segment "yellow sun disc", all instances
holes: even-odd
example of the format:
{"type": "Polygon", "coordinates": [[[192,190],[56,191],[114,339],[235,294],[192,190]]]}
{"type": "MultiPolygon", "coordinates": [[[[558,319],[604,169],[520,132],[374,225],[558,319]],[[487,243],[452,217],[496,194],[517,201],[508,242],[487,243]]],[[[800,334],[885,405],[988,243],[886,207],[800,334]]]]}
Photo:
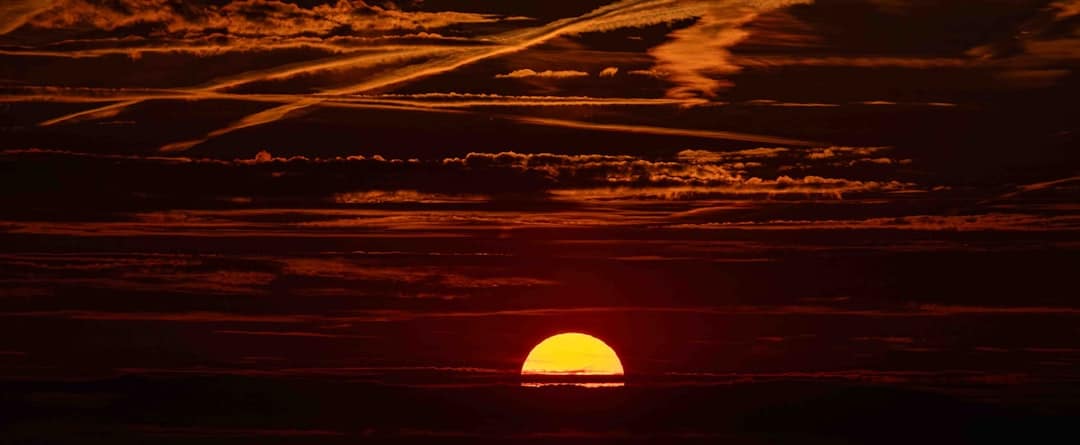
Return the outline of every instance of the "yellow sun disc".
{"type": "Polygon", "coordinates": [[[522,366],[521,375],[624,375],[623,367],[614,350],[602,341],[590,335],[579,333],[564,333],[547,338],[532,349],[522,366]]]}

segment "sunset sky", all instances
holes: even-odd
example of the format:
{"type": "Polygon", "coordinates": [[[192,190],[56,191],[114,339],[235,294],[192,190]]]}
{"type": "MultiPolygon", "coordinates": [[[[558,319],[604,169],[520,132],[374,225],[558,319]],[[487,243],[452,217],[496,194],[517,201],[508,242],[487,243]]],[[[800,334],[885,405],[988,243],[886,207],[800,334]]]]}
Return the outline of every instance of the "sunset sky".
{"type": "MultiPolygon", "coordinates": [[[[423,387],[434,406],[475,397],[524,409],[529,392],[447,394],[445,388],[513,388],[531,347],[559,332],[584,332],[602,339],[617,351],[630,386],[621,390],[642,417],[687,387],[740,389],[748,381],[820,390],[822,384],[941,396],[953,403],[985,403],[1052,412],[1080,412],[1080,310],[1075,279],[1080,258],[1080,73],[1080,0],[401,0],[51,0],[3,0],[0,7],[0,381],[3,412],[29,412],[17,432],[34,438],[40,420],[99,399],[84,395],[167,390],[153,382],[234,382],[259,388],[304,383],[369,385],[387,404],[423,387]],[[73,397],[40,405],[31,384],[73,397]]],[[[372,417],[363,425],[257,417],[231,423],[139,417],[117,407],[94,424],[133,437],[237,437],[384,434],[388,437],[633,438],[623,424],[530,424],[518,430],[486,429],[461,414],[444,421],[372,417]]],[[[649,436],[714,433],[657,421],[649,436]]]]}

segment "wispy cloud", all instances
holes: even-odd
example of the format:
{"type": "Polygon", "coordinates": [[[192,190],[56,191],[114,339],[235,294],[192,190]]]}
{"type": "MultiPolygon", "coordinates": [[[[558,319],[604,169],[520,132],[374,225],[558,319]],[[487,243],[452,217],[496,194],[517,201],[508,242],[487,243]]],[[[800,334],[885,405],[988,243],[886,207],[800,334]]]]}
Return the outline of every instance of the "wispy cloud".
{"type": "Polygon", "coordinates": [[[172,34],[207,34],[225,31],[229,34],[266,36],[279,35],[323,34],[342,29],[357,31],[408,29],[433,29],[454,25],[498,21],[499,17],[491,15],[455,12],[408,12],[371,5],[361,0],[343,0],[312,5],[309,9],[297,4],[273,0],[236,0],[219,5],[201,4],[186,6],[159,0],[127,0],[105,3],[82,0],[58,0],[49,7],[37,10],[28,24],[36,27],[49,29],[82,28],[89,27],[104,30],[110,30],[137,25],[157,25],[172,34]]]}
{"type": "Polygon", "coordinates": [[[670,372],[665,375],[676,378],[694,379],[692,383],[703,384],[722,384],[779,381],[851,381],[878,384],[895,384],[914,383],[936,385],[950,385],[960,382],[972,384],[1002,384],[1017,383],[1029,381],[1033,377],[1023,373],[991,373],[980,370],[961,369],[949,370],[886,370],[864,369],[846,369],[842,370],[814,371],[758,372],[727,373],[721,372],[670,372]]]}
{"type": "MultiPolygon", "coordinates": [[[[671,0],[623,0],[602,7],[577,17],[558,20],[542,26],[512,31],[490,37],[496,44],[490,47],[472,48],[422,48],[409,50],[417,57],[432,57],[429,62],[400,64],[366,77],[363,82],[328,89],[323,93],[328,96],[361,94],[447,72],[488,59],[513,53],[541,44],[564,35],[641,26],[700,16],[707,12],[708,5],[698,2],[678,2],[671,0]]],[[[231,133],[237,130],[274,122],[310,107],[321,104],[323,99],[303,99],[245,117],[228,126],[209,132],[205,137],[165,145],[162,150],[169,151],[184,150],[216,137],[231,133]]],[[[286,68],[286,72],[254,73],[244,74],[234,79],[207,86],[200,91],[214,91],[271,77],[292,76],[354,64],[359,61],[347,57],[341,60],[321,61],[286,68]]],[[[389,54],[363,55],[358,57],[365,58],[374,57],[373,64],[391,58],[401,61],[409,58],[407,53],[394,52],[389,54]]],[[[64,116],[48,121],[52,123],[67,121],[70,117],[64,116]]],[[[97,110],[82,112],[83,116],[95,114],[97,110]]],[[[121,109],[132,104],[110,106],[121,109]]],[[[585,129],[589,125],[578,125],[585,129]]]]}
{"type": "Polygon", "coordinates": [[[1056,19],[1061,20],[1079,15],[1080,15],[1080,1],[1076,0],[1062,0],[1051,3],[1050,7],[1056,10],[1056,19]]]}
{"type": "Polygon", "coordinates": [[[305,438],[346,436],[347,434],[339,431],[312,429],[288,429],[228,428],[182,427],[169,427],[153,425],[128,425],[124,427],[127,431],[151,437],[166,438],[220,438],[224,437],[237,438],[263,438],[267,439],[296,438],[305,438]]]}
{"type": "Polygon", "coordinates": [[[969,58],[956,57],[952,58],[928,57],[904,57],[882,56],[869,57],[827,56],[814,57],[791,55],[775,56],[756,55],[735,57],[732,62],[742,67],[753,68],[763,68],[789,66],[833,67],[853,67],[860,68],[893,67],[918,69],[937,68],[960,68],[977,66],[979,62],[969,58]]]}
{"type": "Polygon", "coordinates": [[[520,122],[540,125],[590,130],[619,132],[682,137],[741,141],[785,145],[805,146],[822,145],[821,143],[796,139],[731,131],[663,127],[638,125],[599,123],[560,119],[525,116],[511,118],[520,122]]]}
{"type": "Polygon", "coordinates": [[[327,339],[356,339],[373,338],[368,336],[353,335],[303,331],[264,331],[242,330],[216,330],[215,333],[219,334],[264,337],[281,337],[304,338],[327,339]]]}
{"type": "Polygon", "coordinates": [[[0,6],[0,35],[6,34],[20,27],[35,16],[40,13],[50,8],[54,2],[49,0],[9,0],[0,6]]]}
{"type": "Polygon", "coordinates": [[[284,273],[298,276],[332,278],[359,281],[378,281],[392,283],[398,286],[421,285],[438,289],[471,289],[505,287],[551,286],[558,283],[553,281],[534,277],[496,275],[497,268],[490,268],[486,271],[464,268],[430,267],[415,266],[409,267],[390,267],[356,263],[340,259],[312,258],[296,258],[284,260],[284,273]]]}
{"type": "Polygon", "coordinates": [[[741,26],[747,24],[762,12],[798,4],[806,4],[811,0],[757,0],[748,1],[701,2],[701,14],[696,23],[686,28],[675,31],[669,35],[670,41],[649,50],[650,54],[657,60],[655,71],[667,73],[666,79],[677,85],[666,92],[669,97],[681,98],[696,97],[714,97],[720,89],[732,85],[729,81],[723,80],[722,76],[733,74],[742,69],[732,59],[729,49],[749,35],[741,26]]]}
{"type": "Polygon", "coordinates": [[[960,216],[916,215],[887,218],[877,218],[846,220],[780,220],[741,222],[716,222],[672,225],[672,228],[690,229],[787,230],[866,230],[881,229],[911,231],[997,231],[1042,232],[1058,231],[1073,232],[1080,230],[1080,216],[1072,215],[1049,216],[1030,214],[989,213],[960,216]]]}
{"type": "Polygon", "coordinates": [[[483,311],[456,311],[380,309],[355,311],[346,315],[288,314],[247,314],[199,311],[183,312],[119,312],[68,310],[0,313],[1,317],[112,321],[149,321],[209,324],[285,324],[342,323],[382,323],[429,319],[456,319],[461,320],[491,318],[537,317],[563,317],[576,314],[606,314],[637,313],[658,315],[717,316],[838,317],[877,318],[925,318],[975,316],[1028,316],[1073,317],[1080,315],[1080,308],[1068,306],[969,306],[924,304],[898,308],[851,308],[828,306],[796,305],[761,306],[744,305],[723,307],[709,306],[611,306],[588,307],[508,309],[483,311]]]}

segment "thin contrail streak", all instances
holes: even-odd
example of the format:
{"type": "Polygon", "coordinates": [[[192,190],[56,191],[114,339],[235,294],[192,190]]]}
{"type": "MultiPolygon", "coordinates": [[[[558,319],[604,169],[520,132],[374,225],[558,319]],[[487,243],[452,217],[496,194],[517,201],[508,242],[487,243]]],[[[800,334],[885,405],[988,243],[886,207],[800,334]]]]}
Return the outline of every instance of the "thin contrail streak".
{"type": "MultiPolygon", "coordinates": [[[[559,20],[545,26],[511,33],[506,36],[497,36],[494,40],[505,40],[511,37],[515,40],[505,45],[493,48],[471,48],[458,50],[459,54],[390,72],[362,83],[326,91],[326,95],[346,95],[363,93],[422,78],[451,71],[473,63],[526,49],[566,34],[602,29],[617,28],[669,21],[679,17],[687,17],[702,13],[702,7],[697,1],[681,7],[676,0],[627,0],[599,8],[582,16],[559,20]],[[667,9],[659,13],[655,11],[659,6],[667,9]]],[[[309,107],[321,104],[318,100],[305,99],[298,102],[267,110],[244,118],[234,124],[210,133],[202,138],[162,146],[162,151],[179,151],[189,149],[210,139],[241,129],[273,122],[309,107]]]]}
{"type": "MultiPolygon", "coordinates": [[[[160,149],[167,152],[182,151],[203,141],[229,132],[281,119],[293,112],[302,110],[313,105],[336,108],[354,108],[468,114],[477,114],[463,109],[474,107],[513,106],[560,106],[623,105],[634,106],[657,105],[684,105],[689,102],[683,100],[640,98],[569,98],[524,96],[484,100],[470,99],[462,101],[428,101],[415,99],[389,98],[380,96],[362,97],[331,97],[309,96],[298,98],[292,95],[257,95],[218,93],[202,93],[197,96],[206,99],[224,99],[283,104],[248,116],[228,128],[209,133],[206,138],[169,144],[160,149]]],[[[571,120],[512,115],[493,115],[498,118],[536,125],[598,131],[604,131],[728,140],[799,146],[818,146],[822,143],[773,136],[729,131],[677,128],[641,125],[609,124],[571,120]]],[[[76,119],[89,116],[102,117],[125,106],[151,99],[183,99],[189,96],[161,94],[111,98],[122,100],[109,106],[70,115],[65,119],[76,119]]],[[[71,100],[76,102],[108,100],[87,96],[74,96],[71,100]]]]}
{"type": "MultiPolygon", "coordinates": [[[[490,40],[503,44],[486,47],[411,47],[405,51],[385,51],[298,64],[256,72],[243,73],[199,88],[177,90],[191,99],[230,96],[224,90],[257,81],[289,78],[308,73],[354,66],[368,66],[426,58],[432,60],[391,70],[357,84],[325,91],[321,95],[258,97],[246,98],[255,101],[279,102],[283,104],[248,116],[226,127],[213,131],[198,139],[177,142],[161,147],[161,151],[183,151],[209,140],[238,130],[274,122],[316,106],[347,106],[370,107],[387,106],[430,111],[440,105],[402,101],[366,101],[343,97],[372,91],[456,70],[464,66],[530,48],[566,34],[639,26],[698,16],[704,13],[706,6],[703,2],[680,2],[676,0],[625,0],[599,8],[580,16],[558,20],[543,26],[510,32],[495,36],[490,40]]],[[[793,145],[816,145],[811,142],[772,136],[720,131],[629,125],[592,123],[579,121],[515,116],[499,116],[503,118],[531,124],[590,130],[707,138],[793,145]]],[[[71,120],[113,115],[130,106],[148,99],[170,97],[162,96],[130,100],[45,121],[40,125],[51,125],[71,120]]]]}
{"type": "Polygon", "coordinates": [[[771,144],[802,146],[819,146],[824,144],[816,142],[764,135],[726,131],[678,128],[620,124],[603,124],[561,119],[541,118],[525,116],[506,117],[519,122],[549,126],[602,131],[610,131],[656,135],[693,137],[711,139],[730,140],[771,144]]]}

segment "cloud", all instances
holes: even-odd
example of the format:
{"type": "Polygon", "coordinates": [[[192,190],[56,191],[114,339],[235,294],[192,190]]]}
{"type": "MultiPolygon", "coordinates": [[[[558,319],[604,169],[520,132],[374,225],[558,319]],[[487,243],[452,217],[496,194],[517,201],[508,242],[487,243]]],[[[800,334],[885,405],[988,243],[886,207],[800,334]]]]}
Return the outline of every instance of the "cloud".
{"type": "Polygon", "coordinates": [[[240,57],[256,55],[265,56],[292,51],[305,52],[328,59],[339,58],[349,55],[356,57],[373,51],[392,49],[404,53],[408,53],[408,47],[434,47],[445,44],[448,50],[454,46],[473,45],[489,45],[493,43],[481,37],[444,36],[437,33],[423,32],[409,32],[403,31],[387,31],[381,35],[359,36],[340,36],[336,35],[320,36],[251,36],[218,34],[165,36],[159,35],[70,39],[53,42],[44,42],[32,47],[0,48],[0,55],[75,59],[94,58],[122,55],[136,61],[151,55],[160,57],[173,56],[191,56],[201,58],[219,57],[231,55],[240,57]]]}
{"type": "Polygon", "coordinates": [[[866,342],[880,342],[890,344],[911,344],[915,342],[914,338],[910,337],[896,336],[877,337],[873,336],[865,336],[863,337],[856,337],[852,340],[866,342]]]}
{"type": "MultiPolygon", "coordinates": [[[[524,95],[506,95],[487,93],[447,93],[390,94],[379,94],[332,98],[324,102],[324,106],[359,107],[363,106],[380,107],[396,106],[403,109],[426,110],[500,106],[509,107],[562,107],[585,106],[657,106],[690,105],[698,102],[665,98],[633,97],[554,96],[524,95]]],[[[5,89],[16,94],[0,95],[0,103],[32,102],[82,103],[127,102],[111,106],[119,109],[133,104],[138,100],[182,100],[199,97],[273,103],[288,102],[302,94],[292,95],[288,101],[277,95],[241,94],[218,93],[201,95],[181,94],[167,90],[114,88],[73,87],[20,87],[10,86],[5,89]]],[[[96,108],[92,114],[75,114],[67,116],[68,122],[115,116],[103,108],[96,108]]],[[[40,124],[45,126],[63,122],[54,119],[40,124]]]]}
{"type": "MultiPolygon", "coordinates": [[[[470,297],[473,292],[502,288],[525,288],[558,285],[557,281],[507,272],[505,268],[439,264],[436,257],[444,255],[399,252],[400,257],[428,257],[427,262],[398,266],[378,264],[394,253],[370,254],[323,255],[304,257],[215,256],[155,254],[18,254],[0,255],[0,264],[7,272],[0,280],[3,289],[24,289],[9,295],[29,296],[62,293],[75,289],[102,289],[121,292],[175,293],[205,295],[262,295],[270,293],[272,282],[275,290],[289,289],[290,294],[320,296],[368,295],[379,298],[424,299],[450,300],[470,297]]],[[[208,216],[168,217],[162,214],[157,223],[176,226],[208,220],[208,216]]],[[[321,230],[313,225],[303,225],[312,230],[321,230]]],[[[327,226],[338,222],[327,219],[327,226]]],[[[296,224],[287,224],[295,230],[296,224]]],[[[220,213],[219,218],[229,218],[220,213]]]]}
{"type": "Polygon", "coordinates": [[[824,38],[820,35],[820,31],[787,9],[774,9],[761,14],[752,21],[743,26],[744,30],[748,32],[748,37],[739,44],[745,47],[789,50],[819,50],[827,48],[824,38]]]}
{"type": "Polygon", "coordinates": [[[615,77],[620,69],[617,67],[606,67],[608,68],[604,68],[599,74],[599,77],[615,77]]]}
{"type": "Polygon", "coordinates": [[[1051,3],[1050,8],[1056,10],[1055,16],[1057,20],[1062,20],[1080,15],[1080,0],[1062,0],[1051,3]]]}
{"type": "Polygon", "coordinates": [[[674,162],[668,161],[651,161],[624,155],[564,155],[545,153],[526,154],[511,152],[500,153],[471,153],[462,158],[450,158],[443,160],[444,164],[455,164],[470,167],[486,167],[509,168],[536,171],[558,180],[603,184],[625,184],[642,183],[665,184],[703,184],[740,181],[736,174],[719,165],[674,162]]]}
{"type": "Polygon", "coordinates": [[[25,23],[36,15],[52,7],[53,0],[5,0],[4,4],[0,4],[0,35],[4,35],[24,25],[25,23]]]}
{"type": "Polygon", "coordinates": [[[677,85],[667,91],[667,96],[675,98],[714,97],[720,89],[731,86],[730,82],[719,77],[739,72],[741,68],[733,62],[729,48],[740,42],[748,36],[748,32],[740,28],[763,12],[798,4],[809,4],[810,0],[758,0],[750,1],[706,2],[702,5],[702,12],[697,22],[690,26],[668,34],[669,41],[651,49],[648,53],[657,60],[653,70],[668,73],[665,79],[677,85]]]}
{"type": "Polygon", "coordinates": [[[537,278],[513,276],[494,276],[494,268],[484,271],[466,268],[424,267],[417,266],[407,267],[389,267],[353,262],[340,259],[312,258],[295,258],[283,260],[284,265],[283,272],[289,275],[340,279],[344,280],[395,283],[398,287],[411,285],[441,289],[474,289],[504,287],[518,287],[549,286],[558,284],[554,281],[537,278]]]}
{"type": "Polygon", "coordinates": [[[451,366],[394,366],[389,366],[314,367],[248,368],[201,367],[185,368],[121,368],[116,371],[129,374],[145,374],[220,375],[295,377],[330,377],[385,376],[391,374],[398,376],[415,376],[420,377],[432,375],[460,374],[472,376],[503,377],[519,374],[520,370],[473,367],[451,366]]]}
{"type": "Polygon", "coordinates": [[[684,195],[719,193],[820,193],[835,195],[843,192],[902,189],[909,186],[895,181],[864,181],[808,175],[799,179],[783,175],[771,179],[744,176],[723,163],[714,162],[755,155],[767,158],[786,151],[781,149],[758,149],[731,152],[729,157],[720,156],[712,158],[712,162],[701,152],[680,152],[677,161],[652,161],[626,156],[601,156],[597,154],[579,154],[573,157],[567,154],[502,152],[498,153],[471,153],[463,158],[445,159],[444,163],[458,163],[469,166],[495,166],[519,168],[543,173],[565,184],[588,184],[610,186],[588,190],[552,190],[556,197],[582,199],[648,197],[684,195]],[[680,186],[673,188],[617,188],[632,185],[643,186],[680,186]],[[688,187],[684,186],[714,186],[710,187],[688,187]]]}
{"type": "MultiPolygon", "coordinates": [[[[998,73],[997,78],[1004,80],[1013,85],[1029,88],[1043,88],[1052,86],[1070,75],[1071,71],[1067,69],[1008,69],[998,73]]],[[[1075,50],[1080,54],[1080,38],[1075,43],[1075,50]]]]}
{"type": "MultiPolygon", "coordinates": [[[[674,200],[713,199],[724,196],[775,196],[836,199],[854,194],[926,191],[924,186],[886,176],[890,166],[904,164],[884,156],[882,147],[821,147],[808,149],[765,147],[739,150],[682,150],[672,155],[648,157],[597,153],[572,155],[554,153],[480,152],[435,159],[397,159],[378,156],[282,157],[263,150],[247,158],[229,160],[178,156],[147,156],[38,150],[10,150],[0,152],[0,163],[16,163],[28,174],[10,178],[6,187],[29,191],[9,200],[8,209],[21,209],[26,202],[35,202],[35,207],[95,203],[96,207],[112,209],[141,208],[149,204],[193,209],[272,202],[282,205],[319,204],[359,212],[342,217],[375,227],[408,223],[435,227],[454,218],[469,224],[539,223],[542,215],[506,214],[499,218],[479,212],[500,203],[503,198],[527,199],[524,209],[546,200],[594,202],[601,200],[667,199],[674,200]],[[77,164],[87,175],[57,179],[47,188],[38,187],[32,177],[56,177],[49,172],[77,164]],[[401,215],[391,211],[394,206],[439,211],[435,214],[401,215]],[[92,178],[97,188],[83,190],[74,183],[92,178]],[[870,169],[852,166],[881,165],[870,169]],[[360,208],[374,212],[364,216],[360,208]]],[[[167,221],[201,233],[214,228],[261,230],[275,225],[249,224],[216,216],[197,220],[167,221]]],[[[159,221],[140,218],[101,224],[99,230],[142,230],[159,221]]],[[[15,230],[35,230],[56,225],[41,221],[15,230]]],[[[607,219],[594,215],[584,220],[606,225],[607,219]]],[[[549,222],[567,222],[559,214],[548,214],[549,222]]]]}
{"type": "Polygon", "coordinates": [[[491,201],[489,197],[475,194],[463,194],[459,195],[438,193],[421,192],[416,190],[373,190],[369,191],[350,192],[338,194],[333,197],[334,202],[344,204],[375,204],[398,203],[437,204],[460,203],[479,203],[491,201]]]}
{"type": "MultiPolygon", "coordinates": [[[[188,150],[213,138],[243,129],[277,121],[287,117],[308,113],[313,106],[437,112],[444,113],[466,113],[455,108],[498,106],[527,106],[674,105],[692,106],[701,102],[697,100],[676,99],[563,98],[559,99],[505,100],[496,99],[455,102],[427,102],[412,100],[367,98],[359,97],[334,98],[301,96],[284,99],[280,96],[232,95],[214,93],[185,96],[150,96],[116,103],[47,120],[38,125],[45,126],[94,119],[113,117],[126,108],[146,100],[157,99],[227,99],[285,103],[245,117],[228,126],[211,132],[200,138],[170,143],[158,148],[163,152],[180,152],[188,150]]],[[[726,131],[664,127],[640,125],[602,124],[571,120],[512,115],[494,115],[493,117],[538,125],[589,130],[649,134],[655,135],[728,140],[794,145],[822,145],[815,142],[775,136],[726,131]]],[[[70,97],[76,101],[101,101],[74,97],[70,97]]]]}
{"type": "MultiPolygon", "coordinates": [[[[302,110],[323,103],[325,97],[361,94],[452,71],[474,63],[524,50],[565,35],[609,30],[669,22],[702,15],[706,8],[701,2],[675,2],[671,0],[623,0],[599,8],[579,16],[557,20],[542,26],[511,31],[489,37],[496,44],[489,47],[459,47],[413,48],[400,53],[376,54],[374,63],[384,64],[388,57],[397,61],[384,70],[365,76],[362,82],[325,90],[320,99],[297,98],[295,102],[249,116],[225,127],[212,131],[200,138],[164,145],[164,151],[182,151],[211,139],[241,129],[277,121],[302,110]],[[410,59],[427,58],[423,63],[407,63],[410,59]]],[[[219,82],[198,91],[208,92],[274,77],[289,77],[356,64],[355,58],[365,59],[373,56],[365,54],[328,62],[323,60],[276,68],[267,73],[245,73],[226,83],[219,82]]],[[[50,122],[64,121],[68,117],[59,117],[50,122]]],[[[94,114],[93,109],[80,114],[94,114]]],[[[135,1],[164,1],[160,0],[130,0],[135,1]]]]}
{"type": "Polygon", "coordinates": [[[1017,32],[1008,38],[976,46],[967,51],[966,55],[998,70],[997,77],[1010,85],[1025,88],[1041,88],[1056,85],[1071,74],[1080,58],[1080,30],[1074,20],[1080,8],[1075,0],[1064,0],[1052,3],[1019,25],[1017,32]]]}
{"type": "Polygon", "coordinates": [[[53,290],[70,286],[127,291],[170,292],[193,294],[211,293],[232,295],[247,294],[261,294],[276,277],[274,273],[212,257],[202,257],[195,255],[145,254],[10,254],[0,256],[0,264],[11,271],[2,281],[8,284],[25,285],[27,289],[38,288],[53,290]]]}
{"type": "Polygon", "coordinates": [[[676,156],[680,160],[698,163],[713,162],[721,162],[737,160],[755,159],[759,160],[775,158],[791,150],[787,148],[755,148],[730,151],[686,150],[678,152],[676,156]]]}
{"type": "Polygon", "coordinates": [[[667,77],[670,73],[654,70],[653,68],[648,70],[632,70],[627,72],[628,74],[638,76],[657,78],[662,78],[667,77]]]}
{"type": "Polygon", "coordinates": [[[744,103],[748,105],[769,106],[784,107],[809,108],[828,108],[839,107],[839,104],[827,103],[803,102],[786,102],[767,99],[758,99],[747,101],[744,103]]]}
{"type": "Polygon", "coordinates": [[[1074,193],[1080,186],[1080,176],[1072,176],[1070,177],[1024,185],[1016,187],[1016,191],[1005,194],[999,197],[999,199],[1011,199],[1026,193],[1046,191],[1063,191],[1067,193],[1074,193]]]}
{"type": "Polygon", "coordinates": [[[244,314],[200,311],[188,312],[118,312],[69,310],[1,313],[0,317],[69,319],[75,320],[122,321],[155,321],[185,323],[254,323],[283,324],[339,322],[348,323],[378,323],[430,319],[463,319],[517,317],[563,317],[576,314],[633,313],[670,314],[689,314],[697,316],[736,316],[740,315],[849,317],[886,318],[922,318],[953,317],[971,315],[1014,316],[1042,315],[1055,317],[1080,315],[1080,308],[1064,306],[990,306],[920,305],[897,309],[875,308],[839,308],[827,306],[792,305],[764,306],[739,305],[735,306],[592,306],[565,308],[537,308],[473,311],[419,311],[392,309],[374,309],[354,311],[349,315],[281,314],[244,314]]]}
{"type": "Polygon", "coordinates": [[[876,218],[841,220],[774,220],[739,222],[717,222],[673,225],[672,228],[695,229],[770,230],[873,230],[940,231],[970,232],[985,231],[1044,232],[1056,231],[1074,232],[1080,229],[1080,216],[1068,215],[1048,216],[1031,214],[987,213],[959,216],[919,215],[900,216],[889,218],[876,218]]]}
{"type": "Polygon", "coordinates": [[[828,147],[799,150],[780,147],[764,147],[760,148],[729,151],[682,150],[672,159],[647,159],[626,155],[605,155],[595,154],[567,155],[547,153],[471,153],[463,157],[447,158],[441,162],[475,168],[504,168],[539,172],[568,187],[589,185],[602,187],[592,190],[564,190],[552,191],[558,196],[597,194],[610,197],[623,193],[642,196],[655,193],[666,194],[662,188],[650,189],[646,186],[680,186],[670,191],[674,194],[714,193],[723,190],[747,193],[800,193],[815,191],[830,194],[862,190],[900,190],[914,185],[893,181],[863,181],[808,175],[801,178],[781,175],[771,178],[748,176],[742,170],[753,167],[764,167],[764,163],[771,163],[774,170],[780,162],[803,162],[826,161],[831,165],[837,160],[844,160],[846,165],[852,162],[893,164],[892,159],[880,157],[884,147],[828,147]],[[611,189],[619,186],[640,186],[636,189],[611,189]],[[714,188],[687,188],[682,186],[721,186],[714,188]]]}
{"type": "Polygon", "coordinates": [[[317,332],[299,331],[263,331],[241,330],[218,330],[213,332],[220,334],[235,335],[275,337],[311,338],[344,338],[348,339],[371,338],[365,336],[338,334],[333,334],[317,332]]]}
{"type": "Polygon", "coordinates": [[[530,69],[520,69],[504,74],[499,74],[494,77],[499,78],[530,78],[534,77],[545,78],[564,78],[585,77],[590,74],[582,71],[566,70],[557,71],[547,70],[539,72],[530,69]]]}
{"type": "Polygon", "coordinates": [[[892,67],[917,69],[974,67],[979,65],[978,61],[966,58],[914,57],[891,57],[887,56],[865,57],[835,56],[820,56],[816,57],[784,55],[780,56],[772,56],[754,55],[752,56],[738,56],[733,58],[731,63],[740,67],[749,68],[762,68],[792,66],[827,67],[852,67],[863,68],[892,67]]]}
{"type": "Polygon", "coordinates": [[[483,107],[562,107],[585,106],[666,106],[691,104],[693,101],[677,100],[663,98],[631,97],[622,98],[616,97],[564,96],[524,96],[488,94],[440,93],[424,93],[422,94],[384,94],[337,99],[333,101],[382,103],[395,104],[425,108],[460,108],[483,107]]]}
{"type": "Polygon", "coordinates": [[[784,137],[728,131],[681,128],[661,127],[642,125],[635,125],[596,123],[563,119],[559,119],[525,116],[510,117],[520,122],[540,125],[588,130],[606,131],[682,137],[741,141],[785,145],[803,146],[820,145],[820,143],[784,137]]]}
{"type": "Polygon", "coordinates": [[[49,29],[91,29],[112,30],[140,25],[155,25],[171,34],[186,35],[204,35],[224,32],[230,35],[251,36],[273,36],[322,35],[347,29],[352,33],[391,30],[424,30],[471,23],[486,23],[501,20],[496,16],[475,13],[401,11],[368,4],[361,0],[342,0],[312,5],[309,9],[295,3],[273,0],[235,0],[218,5],[199,2],[178,3],[166,0],[121,0],[110,2],[96,2],[85,0],[60,0],[51,7],[39,12],[28,22],[32,26],[49,29]]]}
{"type": "MultiPolygon", "coordinates": [[[[764,197],[801,197],[809,199],[842,199],[845,194],[893,192],[913,187],[912,185],[894,181],[862,181],[812,176],[801,178],[782,176],[775,179],[752,178],[706,186],[640,187],[617,187],[578,189],[557,189],[550,192],[555,199],[584,202],[611,202],[647,200],[672,201],[696,201],[701,200],[751,196],[764,197]]],[[[744,225],[761,224],[760,228],[764,229],[772,226],[764,222],[758,223],[738,222],[727,226],[721,223],[682,224],[669,227],[676,228],[740,228],[744,225]]],[[[782,228],[787,227],[780,224],[775,227],[782,228]]]]}
{"type": "Polygon", "coordinates": [[[67,122],[76,122],[84,120],[103,119],[114,117],[126,108],[141,102],[141,100],[130,100],[128,101],[123,101],[108,105],[47,120],[40,123],[39,126],[49,126],[67,122]]]}
{"type": "Polygon", "coordinates": [[[756,372],[751,373],[737,372],[728,373],[716,372],[671,372],[664,374],[673,377],[693,378],[694,382],[678,382],[684,384],[723,384],[777,381],[849,381],[879,384],[893,384],[912,383],[953,386],[959,383],[996,384],[1024,382],[1031,380],[1029,375],[1021,373],[990,373],[978,370],[936,370],[932,371],[912,370],[891,370],[845,369],[844,370],[812,371],[756,372]]]}
{"type": "Polygon", "coordinates": [[[154,425],[125,425],[124,427],[127,431],[143,434],[150,437],[179,438],[260,438],[298,438],[346,436],[348,434],[338,431],[311,429],[282,429],[230,428],[182,427],[170,427],[154,425]]]}
{"type": "Polygon", "coordinates": [[[77,320],[117,321],[150,321],[188,323],[252,323],[285,324],[301,323],[322,321],[322,317],[307,315],[273,314],[246,314],[200,311],[178,312],[118,312],[69,310],[67,311],[15,312],[8,313],[4,316],[39,318],[55,318],[77,320]]]}
{"type": "Polygon", "coordinates": [[[885,147],[827,147],[823,148],[811,149],[808,155],[808,159],[814,160],[831,159],[840,157],[861,156],[870,156],[885,149],[885,147]]]}

